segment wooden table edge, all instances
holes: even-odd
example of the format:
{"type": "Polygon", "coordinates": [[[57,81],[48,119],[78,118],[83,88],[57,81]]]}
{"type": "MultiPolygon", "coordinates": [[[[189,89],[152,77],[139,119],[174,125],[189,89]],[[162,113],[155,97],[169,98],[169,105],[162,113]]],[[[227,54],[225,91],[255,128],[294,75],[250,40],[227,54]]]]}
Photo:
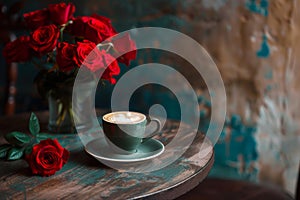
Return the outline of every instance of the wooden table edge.
{"type": "Polygon", "coordinates": [[[210,171],[214,163],[214,150],[211,151],[213,151],[211,156],[208,162],[203,167],[203,168],[196,173],[192,175],[188,178],[174,185],[155,192],[143,195],[138,196],[133,198],[129,198],[132,200],[137,199],[157,200],[161,199],[163,200],[170,199],[174,199],[179,197],[193,189],[201,182],[206,178],[210,171]]]}

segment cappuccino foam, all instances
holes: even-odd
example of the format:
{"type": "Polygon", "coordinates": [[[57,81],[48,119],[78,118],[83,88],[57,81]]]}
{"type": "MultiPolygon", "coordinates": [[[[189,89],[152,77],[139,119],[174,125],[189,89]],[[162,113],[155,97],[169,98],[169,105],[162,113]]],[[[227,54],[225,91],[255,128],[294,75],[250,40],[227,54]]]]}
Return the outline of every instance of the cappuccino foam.
{"type": "Polygon", "coordinates": [[[123,124],[132,124],[142,122],[144,119],[145,121],[145,116],[143,114],[134,112],[128,112],[125,111],[121,112],[116,112],[107,114],[103,116],[103,119],[107,121],[112,123],[123,124]]]}

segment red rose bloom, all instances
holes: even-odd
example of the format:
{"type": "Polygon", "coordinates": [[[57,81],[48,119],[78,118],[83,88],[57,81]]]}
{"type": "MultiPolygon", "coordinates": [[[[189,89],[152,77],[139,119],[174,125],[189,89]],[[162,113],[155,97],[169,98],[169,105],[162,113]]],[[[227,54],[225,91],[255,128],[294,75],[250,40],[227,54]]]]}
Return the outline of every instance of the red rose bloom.
{"type": "Polygon", "coordinates": [[[109,24],[106,18],[101,19],[100,21],[101,17],[98,16],[98,18],[84,16],[82,17],[78,17],[74,19],[72,24],[68,27],[71,33],[72,34],[78,37],[83,37],[83,38],[91,41],[97,44],[101,42],[111,36],[115,35],[116,33],[114,29],[112,27],[110,23],[109,24]]]}
{"type": "Polygon", "coordinates": [[[94,43],[91,42],[87,40],[82,41],[84,42],[78,42],[77,45],[77,50],[76,48],[77,55],[76,64],[79,66],[83,65],[93,72],[100,72],[100,70],[105,70],[102,76],[102,78],[108,80],[113,84],[117,81],[113,78],[114,75],[118,75],[120,73],[120,69],[118,64],[115,58],[109,54],[104,50],[99,50],[94,43]],[[109,65],[108,67],[106,66],[109,65]]]}
{"type": "Polygon", "coordinates": [[[29,165],[33,174],[35,174],[43,176],[49,176],[55,174],[56,171],[60,170],[67,161],[69,157],[69,151],[62,147],[57,140],[58,139],[51,140],[53,139],[47,139],[42,141],[38,144],[33,147],[32,152],[28,155],[24,156],[29,165]]]}
{"type": "Polygon", "coordinates": [[[40,27],[33,32],[31,33],[30,40],[30,47],[36,52],[40,55],[53,51],[57,43],[58,38],[59,36],[59,32],[58,28],[54,25],[47,25],[49,26],[44,26],[40,27]]]}
{"type": "Polygon", "coordinates": [[[110,83],[114,84],[116,83],[116,79],[113,76],[119,75],[120,71],[120,67],[119,67],[118,63],[114,57],[107,53],[103,50],[102,51],[102,60],[104,64],[104,66],[108,66],[106,65],[110,64],[106,69],[103,74],[102,77],[102,79],[108,80],[110,83]]]}
{"type": "Polygon", "coordinates": [[[57,4],[52,4],[48,6],[49,11],[50,13],[50,17],[53,22],[59,25],[65,24],[66,23],[72,18],[75,11],[75,7],[74,4],[70,3],[66,4],[67,3],[59,3],[57,4]]]}
{"type": "Polygon", "coordinates": [[[130,61],[135,59],[136,57],[136,45],[134,41],[132,40],[131,39],[129,34],[126,34],[122,36],[113,40],[115,51],[117,55],[113,55],[116,57],[118,57],[118,61],[127,65],[127,67],[130,63],[130,61]],[[129,53],[126,53],[127,52],[129,53]]]}
{"type": "Polygon", "coordinates": [[[23,16],[26,23],[28,27],[34,30],[39,27],[42,26],[48,25],[50,23],[49,16],[50,18],[48,9],[41,9],[43,10],[32,11],[34,12],[25,13],[23,16]]]}
{"type": "Polygon", "coordinates": [[[31,30],[30,36],[22,36],[14,41],[9,43],[4,47],[3,52],[5,58],[7,62],[24,62],[37,57],[36,62],[39,66],[41,70],[39,76],[45,75],[45,81],[50,76],[49,82],[56,82],[56,77],[62,82],[66,76],[64,75],[76,76],[79,68],[83,66],[100,78],[110,81],[112,84],[116,83],[115,75],[119,75],[120,71],[119,62],[129,65],[131,60],[136,58],[136,45],[131,39],[129,34],[120,36],[113,38],[117,33],[112,24],[110,19],[96,14],[89,16],[84,16],[74,17],[75,7],[74,3],[59,3],[55,4],[50,4],[47,8],[30,12],[24,14],[24,19],[26,23],[31,30]],[[59,72],[56,76],[52,80],[52,74],[55,74],[59,72]],[[103,42],[100,49],[96,46],[103,42]],[[53,66],[49,71],[49,64],[53,66]]]}
{"type": "Polygon", "coordinates": [[[59,42],[57,46],[57,51],[56,60],[60,70],[64,72],[67,72],[75,68],[76,66],[74,59],[76,56],[76,49],[75,45],[67,43],[68,42],[59,42]]]}
{"type": "Polygon", "coordinates": [[[81,66],[83,63],[85,59],[89,54],[96,46],[94,43],[87,40],[82,41],[84,42],[77,42],[76,53],[77,51],[77,56],[75,60],[76,64],[79,66],[81,66]]]}
{"type": "Polygon", "coordinates": [[[103,30],[106,30],[102,32],[102,36],[104,39],[104,40],[116,34],[117,34],[117,32],[114,28],[111,23],[111,20],[109,18],[95,14],[91,15],[91,17],[96,19],[100,21],[107,26],[107,28],[103,30]]]}
{"type": "Polygon", "coordinates": [[[6,60],[6,62],[10,63],[13,62],[21,62],[28,61],[31,57],[31,48],[30,50],[28,43],[29,45],[30,37],[28,36],[22,36],[7,44],[6,45],[3,50],[3,54],[6,60]]]}
{"type": "Polygon", "coordinates": [[[97,49],[95,44],[94,43],[87,40],[82,41],[84,42],[79,42],[78,41],[76,50],[77,54],[77,59],[76,57],[75,61],[78,66],[84,65],[85,66],[93,72],[98,71],[96,70],[103,66],[103,64],[101,60],[101,52],[97,49]]]}

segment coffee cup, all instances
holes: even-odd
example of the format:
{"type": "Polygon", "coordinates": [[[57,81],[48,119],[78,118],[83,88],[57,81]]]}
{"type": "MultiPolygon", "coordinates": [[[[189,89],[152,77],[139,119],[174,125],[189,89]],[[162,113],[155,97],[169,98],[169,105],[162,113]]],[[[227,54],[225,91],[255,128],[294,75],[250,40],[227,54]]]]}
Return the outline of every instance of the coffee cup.
{"type": "Polygon", "coordinates": [[[161,128],[161,124],[159,120],[155,118],[147,119],[145,115],[141,113],[129,111],[116,111],[118,112],[113,112],[105,114],[102,118],[102,125],[106,140],[111,148],[118,153],[126,154],[130,154],[135,152],[139,145],[145,142],[151,138],[159,132],[161,128]],[[153,123],[156,125],[155,130],[151,133],[146,133],[146,127],[149,123],[153,123]]]}

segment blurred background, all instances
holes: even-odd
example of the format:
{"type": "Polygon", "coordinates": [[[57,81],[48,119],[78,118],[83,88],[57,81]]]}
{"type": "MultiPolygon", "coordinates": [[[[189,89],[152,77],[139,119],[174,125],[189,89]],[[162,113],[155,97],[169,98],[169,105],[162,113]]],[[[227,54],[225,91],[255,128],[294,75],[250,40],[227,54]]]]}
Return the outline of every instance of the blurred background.
{"type": "MultiPolygon", "coordinates": [[[[209,175],[223,178],[248,180],[254,182],[275,184],[294,194],[300,158],[299,146],[300,142],[299,125],[300,114],[299,87],[300,64],[298,56],[300,49],[299,41],[300,25],[299,2],[295,0],[278,0],[274,1],[262,0],[153,0],[149,1],[129,0],[73,0],[76,7],[75,16],[90,15],[94,13],[108,17],[118,32],[138,27],[163,27],[179,31],[191,37],[201,44],[210,54],[217,66],[221,74],[225,85],[227,97],[227,118],[220,138],[215,147],[216,155],[214,168],[209,175]]],[[[134,67],[141,64],[152,62],[162,63],[173,67],[185,76],[194,88],[198,96],[201,120],[199,130],[205,132],[209,122],[210,98],[206,90],[206,86],[202,79],[188,62],[177,56],[167,52],[156,50],[147,49],[138,51],[137,59],[131,62],[129,67],[121,66],[122,74],[134,67]]],[[[40,110],[47,110],[48,102],[40,97],[33,83],[37,70],[28,63],[18,64],[18,72],[16,84],[16,113],[40,110]]],[[[164,106],[169,118],[180,119],[179,105],[173,93],[166,88],[156,85],[147,85],[138,89],[133,96],[129,106],[135,110],[146,113],[151,105],[160,104],[164,106]]],[[[16,12],[11,15],[9,19],[2,19],[1,26],[10,28],[17,36],[27,33],[20,21],[23,13],[47,7],[48,4],[60,2],[47,0],[41,1],[27,0],[23,1],[11,0],[2,0],[0,4],[3,12],[14,5],[16,12]]],[[[96,107],[103,108],[110,108],[110,97],[114,86],[108,83],[99,87],[96,96],[96,107]]],[[[7,85],[7,70],[4,59],[1,53],[0,60],[0,101],[4,106],[5,89],[7,85]]],[[[161,77],[170,80],[170,84],[178,84],[175,77],[161,77]]],[[[3,105],[0,112],[4,115],[3,105]]],[[[0,47],[2,53],[3,41],[0,47]]]]}

